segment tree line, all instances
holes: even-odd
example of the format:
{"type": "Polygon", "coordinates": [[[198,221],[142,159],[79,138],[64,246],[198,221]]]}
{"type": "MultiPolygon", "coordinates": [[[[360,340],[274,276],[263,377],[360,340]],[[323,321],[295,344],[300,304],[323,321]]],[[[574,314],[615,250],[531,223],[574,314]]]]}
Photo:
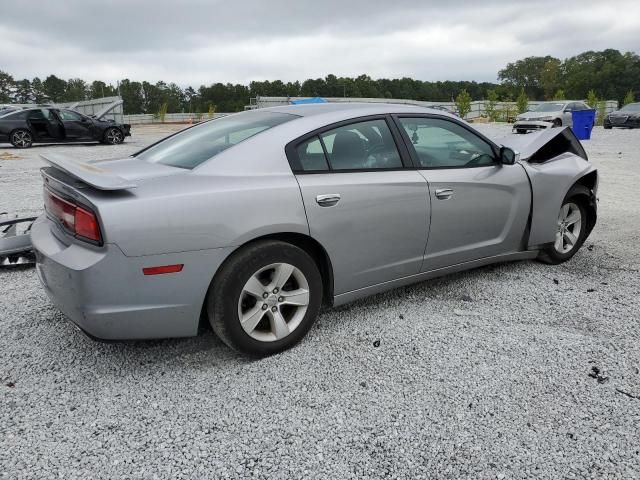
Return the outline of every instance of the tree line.
{"type": "Polygon", "coordinates": [[[89,83],[79,78],[65,80],[51,74],[43,80],[39,78],[17,80],[7,73],[0,70],[0,103],[63,103],[119,95],[124,99],[124,113],[192,112],[203,113],[212,111],[229,112],[239,111],[249,104],[250,98],[258,96],[298,96],[395,98],[438,102],[455,101],[463,91],[473,100],[510,101],[525,95],[528,100],[549,100],[558,98],[583,99],[592,91],[600,98],[622,101],[631,92],[640,92],[640,56],[635,53],[608,49],[600,52],[589,51],[563,60],[550,56],[525,58],[507,65],[497,73],[498,82],[452,81],[423,81],[410,78],[374,79],[364,74],[354,78],[330,74],[323,78],[292,82],[274,81],[253,81],[248,84],[216,83],[200,86],[197,90],[190,86],[182,88],[175,83],[135,81],[126,78],[114,84],[96,80],[89,83]]]}

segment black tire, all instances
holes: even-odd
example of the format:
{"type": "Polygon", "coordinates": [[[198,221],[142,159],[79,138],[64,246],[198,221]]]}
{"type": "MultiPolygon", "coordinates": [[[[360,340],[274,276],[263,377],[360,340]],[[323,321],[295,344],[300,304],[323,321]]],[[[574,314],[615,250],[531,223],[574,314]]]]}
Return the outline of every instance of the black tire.
{"type": "MultiPolygon", "coordinates": [[[[209,320],[213,330],[222,341],[233,349],[250,356],[261,357],[274,354],[290,348],[302,339],[316,320],[323,299],[323,287],[322,280],[318,267],[312,258],[303,250],[285,242],[270,240],[262,240],[249,245],[232,254],[226,261],[215,276],[207,294],[206,307],[209,320]],[[262,341],[255,338],[245,331],[240,321],[240,312],[244,305],[239,302],[247,295],[242,291],[249,279],[262,269],[277,263],[287,264],[296,268],[304,276],[308,286],[309,295],[306,311],[292,331],[282,338],[262,341]]],[[[273,327],[273,318],[270,312],[274,305],[266,309],[260,321],[254,331],[260,335],[265,334],[259,327],[266,328],[267,332],[273,327]]],[[[254,303],[253,307],[257,312],[260,305],[263,309],[269,300],[257,297],[249,297],[254,303]]],[[[277,310],[285,318],[285,306],[278,303],[277,310]]]]}
{"type": "Polygon", "coordinates": [[[22,149],[31,147],[33,143],[33,134],[27,129],[17,129],[10,133],[10,143],[16,148],[22,149]]]}
{"type": "Polygon", "coordinates": [[[581,218],[580,233],[576,235],[577,239],[570,250],[564,252],[560,251],[556,248],[556,243],[548,246],[541,251],[538,257],[538,260],[548,264],[559,264],[570,260],[582,246],[587,236],[587,230],[589,223],[589,211],[586,207],[586,201],[590,192],[586,187],[578,185],[572,188],[562,202],[561,211],[567,205],[572,204],[578,207],[581,218]]]}
{"type": "Polygon", "coordinates": [[[103,143],[111,145],[117,145],[123,143],[124,139],[124,135],[122,131],[115,127],[111,127],[106,129],[103,135],[103,143]]]}
{"type": "Polygon", "coordinates": [[[610,124],[604,123],[606,124],[603,124],[604,129],[612,129],[612,125],[610,124]]]}
{"type": "Polygon", "coordinates": [[[562,120],[557,118],[555,119],[554,119],[552,123],[553,123],[553,127],[551,128],[557,128],[562,126],[562,120]]]}
{"type": "Polygon", "coordinates": [[[517,134],[526,134],[527,132],[527,130],[525,129],[518,129],[516,130],[517,134]]]}

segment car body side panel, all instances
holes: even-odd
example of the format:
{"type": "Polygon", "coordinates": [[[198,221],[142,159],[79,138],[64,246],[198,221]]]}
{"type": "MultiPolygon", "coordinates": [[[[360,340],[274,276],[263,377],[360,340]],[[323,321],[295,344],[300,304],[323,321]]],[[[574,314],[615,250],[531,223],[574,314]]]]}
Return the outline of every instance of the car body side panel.
{"type": "Polygon", "coordinates": [[[284,175],[235,177],[196,175],[190,174],[157,178],[150,181],[140,181],[137,188],[130,190],[127,195],[111,195],[107,192],[92,191],[88,197],[97,208],[105,228],[104,236],[108,242],[116,243],[127,256],[150,255],[238,246],[263,235],[286,232],[310,234],[297,182],[291,173],[284,175]]]}
{"type": "Polygon", "coordinates": [[[481,258],[520,251],[522,247],[522,240],[527,224],[531,202],[529,183],[526,174],[521,166],[517,165],[498,165],[475,168],[420,170],[430,184],[432,209],[431,222],[431,231],[425,254],[422,271],[434,270],[481,258]],[[436,193],[444,189],[450,189],[453,193],[449,198],[439,199],[436,193]]]}
{"type": "Polygon", "coordinates": [[[141,339],[192,336],[197,333],[200,315],[204,300],[213,275],[233,249],[225,248],[127,258],[115,244],[108,244],[100,249],[91,249],[82,245],[62,243],[54,234],[56,226],[43,215],[33,224],[31,238],[36,254],[36,270],[47,294],[66,316],[90,336],[107,340],[141,339]],[[183,264],[182,272],[162,275],[144,275],[142,268],[175,264],[183,264]]]}
{"type": "Polygon", "coordinates": [[[528,174],[531,185],[532,195],[532,214],[530,234],[528,248],[535,248],[553,242],[555,238],[557,217],[563,200],[571,187],[582,177],[597,170],[592,164],[580,157],[571,153],[564,153],[553,159],[542,163],[530,163],[522,161],[520,163],[528,174]]]}
{"type": "Polygon", "coordinates": [[[429,188],[424,178],[415,170],[347,173],[303,174],[297,177],[303,197],[312,237],[321,243],[330,257],[333,269],[335,295],[418,273],[421,266],[429,228],[429,188]],[[316,202],[317,195],[338,194],[341,198],[335,206],[323,207],[316,202]]]}

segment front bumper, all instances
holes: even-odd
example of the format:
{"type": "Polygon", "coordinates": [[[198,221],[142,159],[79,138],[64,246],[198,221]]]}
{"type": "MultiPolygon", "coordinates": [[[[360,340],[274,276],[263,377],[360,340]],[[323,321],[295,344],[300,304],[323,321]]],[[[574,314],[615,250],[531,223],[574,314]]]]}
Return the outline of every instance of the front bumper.
{"type": "Polygon", "coordinates": [[[536,130],[540,130],[552,128],[554,123],[545,121],[536,121],[530,120],[532,121],[519,120],[514,123],[512,129],[517,131],[518,130],[524,130],[529,131],[536,130]]]}
{"type": "Polygon", "coordinates": [[[229,252],[225,249],[135,257],[126,257],[115,244],[107,244],[102,249],[73,243],[65,245],[53,233],[51,228],[58,228],[43,215],[36,220],[31,231],[32,242],[36,256],[36,267],[39,278],[52,302],[78,327],[92,337],[105,340],[147,339],[192,336],[196,334],[206,293],[215,272],[229,252]],[[145,276],[142,271],[144,267],[184,263],[182,272],[171,274],[145,276]]]}

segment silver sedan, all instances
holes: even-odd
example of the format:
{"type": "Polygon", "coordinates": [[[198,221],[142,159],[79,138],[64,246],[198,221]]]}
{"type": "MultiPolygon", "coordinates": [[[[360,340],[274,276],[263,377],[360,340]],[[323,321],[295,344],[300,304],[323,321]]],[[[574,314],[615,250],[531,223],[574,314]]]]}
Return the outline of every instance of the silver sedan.
{"type": "Polygon", "coordinates": [[[45,212],[31,228],[38,274],[51,300],[81,329],[93,337],[111,340],[195,336],[201,318],[208,319],[216,334],[230,347],[250,355],[269,355],[294,345],[310,330],[322,304],[338,305],[403,285],[496,262],[537,258],[553,265],[572,258],[596,223],[597,172],[569,129],[552,129],[495,143],[455,116],[436,110],[389,104],[323,104],[269,108],[232,115],[190,127],[127,158],[86,163],[59,156],[46,156],[50,166],[43,168],[45,212]]]}

